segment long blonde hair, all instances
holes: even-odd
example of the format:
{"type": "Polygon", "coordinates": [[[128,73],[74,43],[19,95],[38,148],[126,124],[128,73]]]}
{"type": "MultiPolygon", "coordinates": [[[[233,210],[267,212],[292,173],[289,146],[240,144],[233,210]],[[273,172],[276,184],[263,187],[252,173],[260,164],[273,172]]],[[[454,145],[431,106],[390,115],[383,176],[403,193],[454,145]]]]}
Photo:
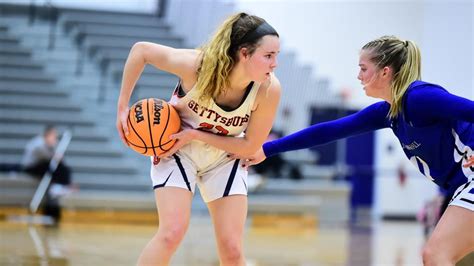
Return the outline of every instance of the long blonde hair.
{"type": "Polygon", "coordinates": [[[402,40],[394,36],[383,36],[364,45],[361,49],[368,52],[370,59],[376,66],[379,70],[389,65],[393,70],[393,78],[391,84],[392,103],[389,112],[389,118],[394,118],[401,113],[403,108],[402,103],[403,96],[411,83],[421,79],[421,53],[419,48],[413,41],[407,40],[402,40]]]}
{"type": "Polygon", "coordinates": [[[258,34],[253,38],[248,38],[249,34],[255,31],[258,27],[266,22],[262,18],[244,13],[238,13],[226,19],[213,36],[209,42],[199,49],[202,51],[202,58],[197,73],[198,76],[196,86],[200,94],[200,99],[204,104],[208,104],[211,99],[215,98],[225,92],[230,86],[229,76],[232,69],[238,61],[238,53],[241,48],[246,47],[250,55],[254,53],[259,44],[260,39],[265,35],[273,35],[278,36],[278,33],[272,28],[263,32],[264,35],[258,34]]]}

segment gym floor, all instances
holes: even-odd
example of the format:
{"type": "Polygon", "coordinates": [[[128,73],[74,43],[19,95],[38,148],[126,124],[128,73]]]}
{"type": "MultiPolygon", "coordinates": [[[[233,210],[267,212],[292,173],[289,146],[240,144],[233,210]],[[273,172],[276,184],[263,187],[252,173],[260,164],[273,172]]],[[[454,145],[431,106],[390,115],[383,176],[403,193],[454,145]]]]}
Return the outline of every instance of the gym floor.
{"type": "MultiPolygon", "coordinates": [[[[382,222],[358,227],[339,225],[313,225],[291,221],[264,225],[253,223],[250,217],[245,234],[244,245],[248,265],[270,266],[277,265],[286,266],[295,265],[349,265],[353,266],[384,265],[422,265],[420,253],[424,240],[422,226],[416,222],[382,222]]],[[[83,223],[63,223],[56,227],[25,224],[3,220],[0,224],[0,265],[134,265],[142,249],[156,230],[156,226],[139,224],[83,223]]],[[[219,265],[211,222],[209,216],[203,214],[193,215],[187,235],[174,257],[171,265],[219,265]]]]}

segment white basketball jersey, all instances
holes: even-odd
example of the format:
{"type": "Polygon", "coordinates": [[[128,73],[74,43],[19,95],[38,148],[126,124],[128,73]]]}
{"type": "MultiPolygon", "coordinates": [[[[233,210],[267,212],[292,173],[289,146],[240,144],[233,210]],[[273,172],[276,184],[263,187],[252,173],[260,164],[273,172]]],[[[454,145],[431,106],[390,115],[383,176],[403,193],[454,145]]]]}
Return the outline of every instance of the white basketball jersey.
{"type": "MultiPolygon", "coordinates": [[[[260,83],[252,82],[248,86],[245,94],[239,106],[231,110],[216,104],[212,98],[208,106],[203,106],[199,101],[199,95],[194,86],[187,94],[183,95],[180,82],[177,86],[170,101],[180,115],[182,129],[187,128],[198,129],[224,136],[243,136],[244,132],[248,125],[260,83]]],[[[191,141],[189,144],[183,147],[178,151],[178,155],[186,156],[196,164],[198,170],[206,171],[217,163],[226,158],[226,152],[218,149],[208,144],[198,141],[191,141]]]]}

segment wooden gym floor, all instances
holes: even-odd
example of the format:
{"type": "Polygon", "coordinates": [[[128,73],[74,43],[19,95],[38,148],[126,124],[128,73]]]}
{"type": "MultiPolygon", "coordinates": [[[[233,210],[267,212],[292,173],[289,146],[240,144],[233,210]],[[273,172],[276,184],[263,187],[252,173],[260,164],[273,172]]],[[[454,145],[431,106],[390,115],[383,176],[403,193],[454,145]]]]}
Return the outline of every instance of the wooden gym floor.
{"type": "MultiPolygon", "coordinates": [[[[422,226],[416,222],[378,222],[367,225],[355,226],[318,224],[315,217],[255,215],[248,218],[244,242],[247,266],[337,266],[341,265],[354,266],[401,266],[422,265],[420,253],[424,240],[422,226]]],[[[25,210],[11,209],[2,209],[0,215],[0,265],[7,266],[52,265],[56,266],[75,265],[115,265],[134,265],[142,249],[156,230],[156,217],[153,213],[125,212],[119,214],[111,212],[84,212],[64,211],[64,220],[59,226],[53,227],[14,222],[10,220],[11,214],[25,214],[25,210]]],[[[209,216],[204,213],[193,213],[187,234],[173,260],[171,265],[207,266],[218,266],[218,261],[213,230],[209,216]]],[[[474,265],[474,258],[459,266],[474,265]]]]}
{"type": "MultiPolygon", "coordinates": [[[[261,217],[249,217],[244,242],[246,257],[249,265],[283,265],[351,265],[355,266],[382,265],[422,265],[419,254],[423,243],[422,227],[414,222],[381,222],[369,227],[349,227],[341,225],[318,225],[314,218],[302,217],[261,217]]],[[[157,228],[150,223],[128,221],[116,223],[95,218],[92,223],[82,220],[78,222],[68,222],[66,214],[65,222],[56,227],[35,226],[4,220],[0,222],[0,265],[121,265],[134,265],[141,250],[157,228]]],[[[216,249],[211,221],[206,214],[193,214],[188,232],[171,265],[218,265],[216,249]]]]}

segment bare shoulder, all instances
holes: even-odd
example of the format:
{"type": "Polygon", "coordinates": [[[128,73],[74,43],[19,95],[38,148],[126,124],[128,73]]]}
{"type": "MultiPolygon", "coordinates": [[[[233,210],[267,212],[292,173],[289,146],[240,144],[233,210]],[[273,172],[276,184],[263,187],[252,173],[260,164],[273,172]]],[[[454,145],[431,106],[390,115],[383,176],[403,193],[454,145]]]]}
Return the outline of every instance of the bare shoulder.
{"type": "Polygon", "coordinates": [[[181,78],[182,86],[186,93],[192,88],[197,81],[197,72],[200,65],[202,54],[200,50],[194,49],[181,49],[181,55],[183,58],[183,66],[187,71],[183,72],[180,78],[181,78]]]}
{"type": "Polygon", "coordinates": [[[197,70],[198,63],[200,59],[201,53],[202,52],[196,49],[177,49],[178,52],[179,50],[179,54],[182,58],[184,62],[185,60],[189,65],[190,66],[196,67],[197,70]]]}
{"type": "Polygon", "coordinates": [[[189,76],[195,76],[196,73],[200,63],[201,52],[199,50],[193,49],[177,49],[176,51],[176,55],[180,60],[180,65],[185,71],[186,76],[185,76],[181,78],[186,78],[189,76]]]}

